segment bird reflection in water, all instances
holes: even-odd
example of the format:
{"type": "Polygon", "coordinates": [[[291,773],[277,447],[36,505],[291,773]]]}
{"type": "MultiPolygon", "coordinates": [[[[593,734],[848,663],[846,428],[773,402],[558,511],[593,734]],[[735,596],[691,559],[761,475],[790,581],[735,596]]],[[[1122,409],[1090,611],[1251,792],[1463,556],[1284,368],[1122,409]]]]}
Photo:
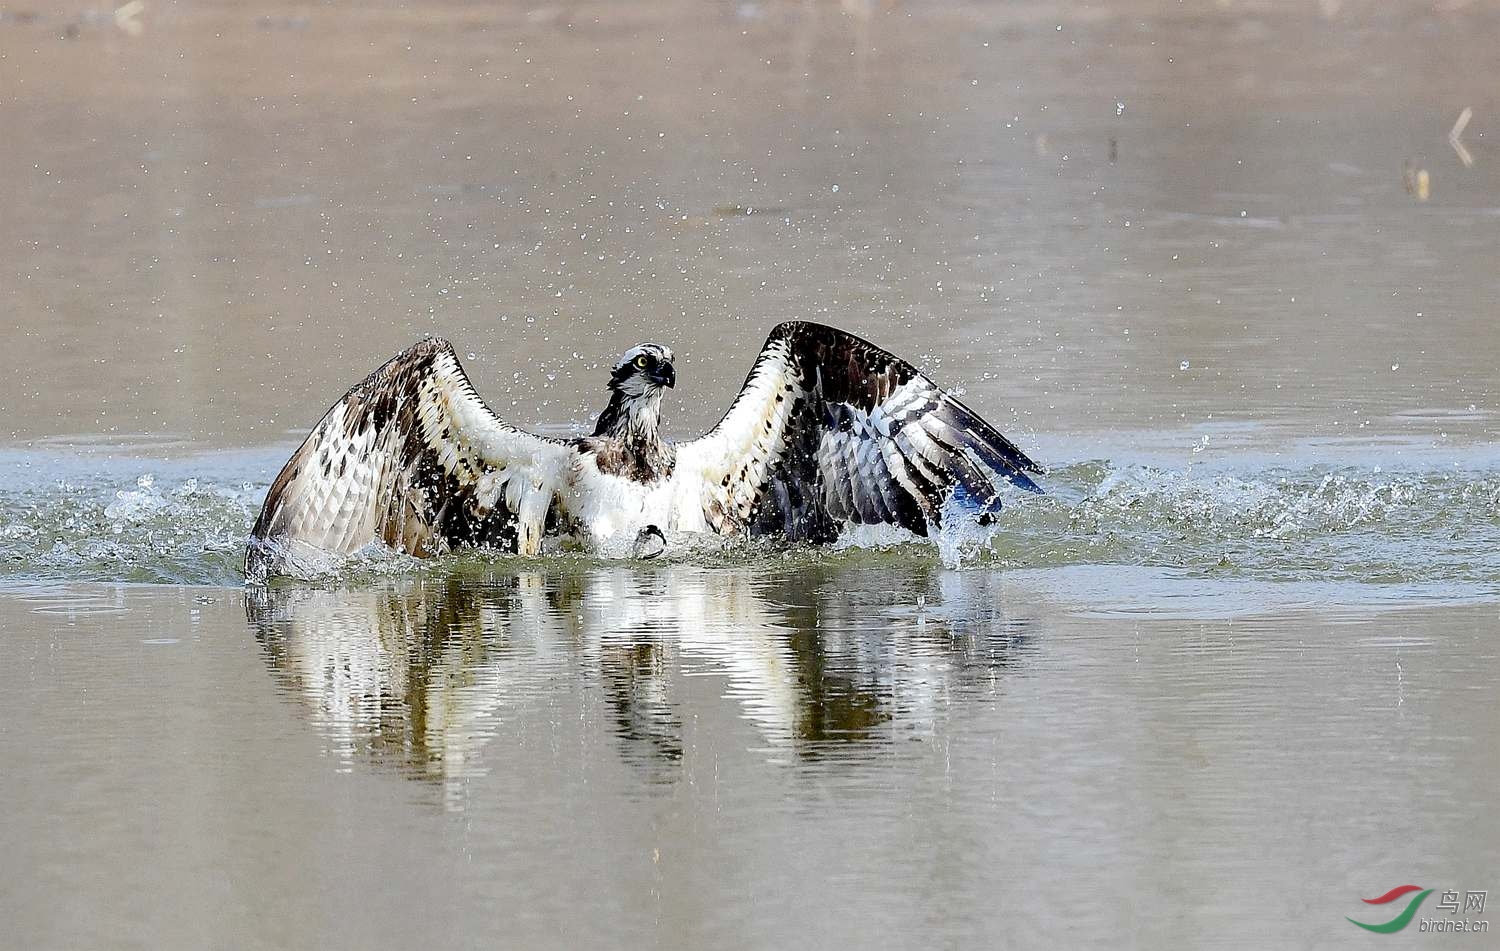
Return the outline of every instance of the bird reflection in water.
{"type": "Polygon", "coordinates": [[[868,747],[927,732],[968,698],[984,698],[1006,669],[1026,662],[1026,621],[1005,616],[997,573],[948,571],[935,567],[816,569],[774,573],[668,564],[646,570],[620,566],[504,572],[498,567],[439,580],[411,578],[359,589],[270,588],[250,591],[246,610],[274,676],[301,703],[343,767],[365,760],[441,783],[479,775],[503,757],[497,737],[538,721],[538,713],[572,701],[586,720],[607,724],[618,737],[625,757],[670,780],[685,751],[685,725],[731,716],[753,725],[759,745],[775,754],[817,758],[853,744],[868,747]]]}

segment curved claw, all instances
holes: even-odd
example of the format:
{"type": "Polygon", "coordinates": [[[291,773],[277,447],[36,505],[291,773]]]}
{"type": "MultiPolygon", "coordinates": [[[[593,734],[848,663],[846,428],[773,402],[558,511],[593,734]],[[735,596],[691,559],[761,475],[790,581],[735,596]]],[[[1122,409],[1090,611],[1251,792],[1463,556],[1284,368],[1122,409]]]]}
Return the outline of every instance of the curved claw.
{"type": "Polygon", "coordinates": [[[639,559],[650,559],[658,557],[666,551],[666,540],[662,531],[655,525],[648,525],[640,530],[632,545],[632,557],[639,559]]]}

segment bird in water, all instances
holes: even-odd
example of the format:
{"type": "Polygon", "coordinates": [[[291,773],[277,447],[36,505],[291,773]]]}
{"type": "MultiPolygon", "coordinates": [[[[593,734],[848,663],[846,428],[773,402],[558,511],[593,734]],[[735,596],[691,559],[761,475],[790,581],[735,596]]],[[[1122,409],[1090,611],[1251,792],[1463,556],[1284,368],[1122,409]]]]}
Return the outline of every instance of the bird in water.
{"type": "Polygon", "coordinates": [[[609,400],[590,435],[561,439],[535,435],[507,425],[480,399],[448,341],[429,338],[400,353],[353,388],[331,408],[275,477],[253,528],[245,563],[247,579],[315,574],[340,557],[378,544],[422,558],[469,546],[536,556],[549,536],[571,538],[598,552],[652,557],[664,551],[670,532],[696,532],[730,536],[780,536],[789,541],[830,543],[850,524],[892,524],[925,537],[956,517],[988,524],[1000,509],[1006,484],[1036,493],[1040,467],[983,419],[907,362],[858,337],[826,325],[794,321],[774,328],[728,412],[707,435],[674,445],[660,436],[662,394],[677,383],[673,351],[650,342],[627,351],[610,371],[609,400]]]}

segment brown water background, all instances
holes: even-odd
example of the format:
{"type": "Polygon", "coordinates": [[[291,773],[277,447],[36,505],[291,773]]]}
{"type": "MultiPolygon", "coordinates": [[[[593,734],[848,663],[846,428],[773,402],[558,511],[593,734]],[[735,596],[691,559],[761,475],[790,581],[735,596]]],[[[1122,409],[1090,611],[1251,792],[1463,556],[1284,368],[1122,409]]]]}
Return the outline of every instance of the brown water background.
{"type": "Polygon", "coordinates": [[[0,8],[0,632],[0,947],[498,947],[1363,947],[1375,939],[1344,921],[1392,917],[1359,901],[1406,882],[1462,892],[1495,887],[1500,489],[1496,395],[1500,390],[1500,6],[1487,2],[776,3],[148,3],[118,8],[39,3],[0,8]],[[1053,469],[1047,497],[1015,507],[982,551],[852,545],[837,552],[703,551],[666,565],[464,559],[425,569],[375,559],[323,588],[246,591],[236,569],[242,538],[271,474],[327,404],[388,355],[428,333],[453,339],[481,391],[507,420],[557,433],[589,425],[611,360],[645,338],[680,354],[670,432],[699,433],[726,407],[768,328],[787,317],[834,322],[916,360],[1053,469]]]}

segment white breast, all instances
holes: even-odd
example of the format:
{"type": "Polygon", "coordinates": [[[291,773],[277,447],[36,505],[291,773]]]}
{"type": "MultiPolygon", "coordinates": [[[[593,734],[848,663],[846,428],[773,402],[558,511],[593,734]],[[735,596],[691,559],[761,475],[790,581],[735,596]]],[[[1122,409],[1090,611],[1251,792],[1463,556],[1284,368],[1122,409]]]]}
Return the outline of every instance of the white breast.
{"type": "Polygon", "coordinates": [[[601,472],[590,454],[581,454],[569,486],[565,505],[596,548],[608,550],[613,542],[631,543],[642,528],[652,524],[664,531],[686,531],[703,530],[701,504],[696,502],[697,496],[678,478],[647,484],[601,472]]]}

